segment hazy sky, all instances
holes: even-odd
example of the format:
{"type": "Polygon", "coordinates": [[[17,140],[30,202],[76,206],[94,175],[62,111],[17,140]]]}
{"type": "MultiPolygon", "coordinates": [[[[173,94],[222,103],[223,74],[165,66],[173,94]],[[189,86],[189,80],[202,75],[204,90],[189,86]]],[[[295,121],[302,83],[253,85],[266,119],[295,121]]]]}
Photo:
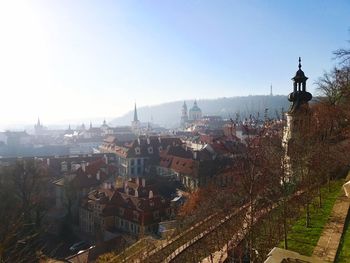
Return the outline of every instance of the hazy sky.
{"type": "Polygon", "coordinates": [[[126,1],[51,0],[32,1],[0,0],[0,124],[22,123],[34,123],[39,115],[44,124],[75,118],[100,117],[113,118],[131,110],[135,101],[140,106],[176,100],[210,98],[255,94],[268,94],[272,82],[274,94],[288,94],[292,88],[291,78],[297,69],[298,57],[302,57],[304,71],[309,78],[308,87],[313,92],[313,82],[336,62],[332,60],[332,51],[348,45],[350,21],[350,1],[324,1],[318,0],[282,1],[213,0],[209,1],[192,0],[126,1]]]}

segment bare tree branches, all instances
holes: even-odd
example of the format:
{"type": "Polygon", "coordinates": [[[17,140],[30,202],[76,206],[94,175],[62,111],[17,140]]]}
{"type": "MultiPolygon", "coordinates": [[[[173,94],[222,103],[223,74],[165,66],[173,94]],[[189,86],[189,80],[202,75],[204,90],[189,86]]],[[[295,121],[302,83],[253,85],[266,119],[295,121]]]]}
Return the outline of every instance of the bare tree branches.
{"type": "Polygon", "coordinates": [[[0,175],[0,197],[2,201],[0,205],[0,262],[31,262],[36,261],[36,253],[41,247],[38,236],[41,230],[41,220],[44,214],[47,200],[46,195],[46,183],[47,177],[34,161],[22,161],[11,167],[7,167],[0,175]]]}

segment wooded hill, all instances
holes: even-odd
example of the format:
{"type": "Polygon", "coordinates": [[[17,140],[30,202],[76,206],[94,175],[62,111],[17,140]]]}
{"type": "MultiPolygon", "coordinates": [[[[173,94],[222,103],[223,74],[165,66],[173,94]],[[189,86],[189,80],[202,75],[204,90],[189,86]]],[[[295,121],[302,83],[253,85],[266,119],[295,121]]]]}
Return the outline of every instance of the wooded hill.
{"type": "MultiPolygon", "coordinates": [[[[276,114],[281,114],[282,107],[286,112],[289,107],[289,102],[286,95],[269,96],[265,95],[256,95],[252,96],[238,97],[198,100],[197,102],[202,111],[203,115],[219,115],[225,118],[230,118],[235,119],[237,112],[241,119],[247,117],[251,114],[256,117],[259,111],[260,118],[264,117],[265,108],[268,108],[268,115],[272,118],[276,118],[276,114]]],[[[138,117],[141,122],[151,122],[168,128],[177,127],[179,126],[183,101],[176,101],[152,106],[141,107],[137,109],[138,111],[138,117]]],[[[130,125],[133,118],[133,110],[124,115],[111,121],[110,125],[130,125]]],[[[193,105],[193,100],[186,101],[188,111],[193,105]]]]}

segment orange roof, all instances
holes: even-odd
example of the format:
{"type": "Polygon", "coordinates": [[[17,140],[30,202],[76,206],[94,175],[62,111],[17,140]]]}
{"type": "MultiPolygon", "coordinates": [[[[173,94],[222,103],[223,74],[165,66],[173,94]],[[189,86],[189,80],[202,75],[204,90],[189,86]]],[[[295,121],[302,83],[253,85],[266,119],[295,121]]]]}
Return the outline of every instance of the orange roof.
{"type": "Polygon", "coordinates": [[[199,176],[198,175],[198,168],[199,164],[198,161],[191,159],[187,159],[179,157],[176,157],[174,156],[172,161],[171,164],[170,168],[179,173],[184,174],[195,177],[199,176]]]}

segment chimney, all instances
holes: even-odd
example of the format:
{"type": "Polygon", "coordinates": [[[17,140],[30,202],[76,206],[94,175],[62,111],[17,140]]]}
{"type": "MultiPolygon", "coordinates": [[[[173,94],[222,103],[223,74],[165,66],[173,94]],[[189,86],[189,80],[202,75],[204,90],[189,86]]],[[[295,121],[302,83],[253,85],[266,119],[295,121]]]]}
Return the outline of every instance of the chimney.
{"type": "Polygon", "coordinates": [[[158,140],[160,144],[161,142],[161,137],[159,135],[158,140]]]}
{"type": "Polygon", "coordinates": [[[100,171],[98,171],[96,175],[96,178],[99,182],[100,178],[100,171]]]}
{"type": "Polygon", "coordinates": [[[84,173],[86,170],[86,163],[84,160],[82,163],[81,161],[81,166],[84,173]]]}
{"type": "Polygon", "coordinates": [[[138,176],[136,179],[136,183],[139,187],[140,183],[140,180],[138,176]]]}
{"type": "Polygon", "coordinates": [[[138,191],[139,190],[135,189],[135,197],[138,197],[138,191]]]}
{"type": "Polygon", "coordinates": [[[151,189],[149,192],[149,199],[153,198],[153,191],[151,189]]]}
{"type": "Polygon", "coordinates": [[[197,160],[197,151],[193,151],[193,159],[196,160],[197,160]]]}
{"type": "Polygon", "coordinates": [[[145,187],[145,178],[142,178],[142,187],[145,187]]]}
{"type": "Polygon", "coordinates": [[[49,165],[50,167],[50,159],[48,157],[46,161],[48,167],[49,165]]]}
{"type": "Polygon", "coordinates": [[[107,165],[108,163],[108,158],[106,154],[105,154],[103,158],[104,158],[104,161],[107,165]]]}

